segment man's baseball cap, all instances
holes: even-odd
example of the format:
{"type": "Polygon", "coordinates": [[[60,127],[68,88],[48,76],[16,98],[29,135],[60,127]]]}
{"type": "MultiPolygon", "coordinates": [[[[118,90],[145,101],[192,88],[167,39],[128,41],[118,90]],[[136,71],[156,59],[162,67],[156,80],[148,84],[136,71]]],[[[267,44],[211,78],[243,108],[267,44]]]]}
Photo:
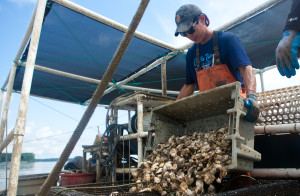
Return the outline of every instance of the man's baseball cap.
{"type": "Polygon", "coordinates": [[[195,19],[196,18],[200,16],[202,12],[200,8],[199,8],[195,5],[191,4],[187,4],[182,6],[177,10],[175,17],[175,21],[177,26],[175,33],[175,36],[178,36],[179,33],[188,31],[192,25],[195,19]]]}

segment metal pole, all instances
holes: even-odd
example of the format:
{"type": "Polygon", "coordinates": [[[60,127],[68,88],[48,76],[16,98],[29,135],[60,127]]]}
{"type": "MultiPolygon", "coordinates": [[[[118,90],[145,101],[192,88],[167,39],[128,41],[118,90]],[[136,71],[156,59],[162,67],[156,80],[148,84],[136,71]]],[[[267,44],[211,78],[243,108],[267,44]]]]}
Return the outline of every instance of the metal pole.
{"type": "Polygon", "coordinates": [[[252,171],[250,175],[251,175],[251,177],[271,178],[300,178],[300,169],[294,168],[278,168],[274,169],[264,168],[263,169],[257,168],[252,171]]]}
{"type": "Polygon", "coordinates": [[[38,3],[37,8],[31,39],[28,55],[27,61],[27,65],[25,70],[21,94],[21,98],[20,102],[18,115],[15,128],[14,144],[12,154],[11,166],[10,171],[10,177],[8,191],[7,195],[12,196],[16,195],[17,191],[18,178],[19,174],[19,169],[22,147],[23,141],[23,137],[25,133],[26,117],[28,102],[31,86],[34,67],[40,35],[42,25],[46,6],[47,0],[39,0],[38,3]]]}
{"type": "Polygon", "coordinates": [[[162,90],[162,94],[163,96],[167,96],[167,81],[166,66],[166,61],[164,58],[163,61],[161,64],[161,76],[162,90]]]}
{"type": "MultiPolygon", "coordinates": [[[[162,63],[163,59],[167,60],[175,56],[173,55],[178,55],[178,52],[169,52],[167,56],[163,57],[160,58],[156,60],[148,66],[147,67],[142,69],[136,73],[125,79],[124,80],[117,83],[117,86],[123,85],[129,82],[143,74],[147,72],[151,69],[162,63]]],[[[107,94],[116,89],[112,88],[108,88],[105,92],[105,94],[107,94]]],[[[170,93],[170,91],[167,92],[170,93]]],[[[179,92],[175,93],[178,94],[178,93],[179,92]]]]}
{"type": "MultiPolygon", "coordinates": [[[[99,80],[82,76],[65,72],[49,68],[38,65],[35,65],[35,70],[39,70],[44,72],[51,73],[57,75],[74,79],[87,82],[98,84],[102,81],[100,80],[99,80]]],[[[117,86],[120,88],[129,89],[127,90],[143,91],[147,91],[155,93],[162,93],[162,91],[163,90],[138,87],[123,85],[118,84],[117,86]]],[[[168,91],[169,94],[173,94],[177,95],[180,93],[177,91],[168,91]]],[[[116,87],[116,84],[109,82],[108,86],[116,87]]],[[[24,61],[22,64],[20,60],[19,62],[22,66],[26,66],[26,64],[24,61]]],[[[107,94],[106,92],[105,94],[107,94]]]]}
{"type": "Polygon", "coordinates": [[[101,99],[107,86],[116,70],[128,46],[139,23],[150,0],[142,0],[136,13],[118,48],[114,55],[112,60],[105,73],[100,84],[98,86],[92,98],[91,102],[88,107],[80,121],[73,134],[65,148],[56,164],[41,188],[41,189],[38,195],[43,196],[47,194],[52,186],[56,180],[60,172],[79,139],[85,128],[94,111],[101,99]]]}
{"type": "MultiPolygon", "coordinates": [[[[0,95],[0,118],[1,116],[2,111],[3,97],[4,91],[1,90],[0,95]]],[[[1,135],[1,131],[0,133],[1,135]]],[[[0,140],[0,142],[1,142],[1,141],[0,140]]],[[[1,156],[0,155],[0,157],[1,157],[1,156]]]]}
{"type": "MultiPolygon", "coordinates": [[[[11,99],[11,95],[12,93],[15,76],[16,70],[17,67],[15,63],[13,63],[10,71],[8,87],[5,100],[5,103],[2,115],[0,127],[0,144],[2,145],[3,140],[4,136],[4,133],[7,121],[7,117],[9,109],[9,107],[11,99]]],[[[2,154],[2,149],[0,152],[0,158],[2,154]]]]}
{"type": "Polygon", "coordinates": [[[143,128],[143,103],[140,96],[138,96],[137,101],[137,121],[138,131],[137,129],[138,136],[137,140],[138,144],[138,167],[142,161],[143,155],[143,142],[142,138],[143,128]]]}
{"type": "Polygon", "coordinates": [[[295,123],[293,124],[289,124],[271,125],[259,126],[255,126],[254,129],[255,134],[268,134],[266,135],[273,134],[291,133],[300,133],[300,123],[295,123]]]}
{"type": "Polygon", "coordinates": [[[263,72],[264,71],[260,71],[259,73],[261,82],[261,87],[263,93],[265,90],[264,85],[263,72]]]}
{"type": "Polygon", "coordinates": [[[14,129],[13,129],[6,138],[0,145],[0,150],[1,154],[2,152],[9,144],[13,139],[14,137],[14,129]]]}
{"type": "MultiPolygon", "coordinates": [[[[112,124],[116,124],[117,126],[118,122],[118,108],[113,107],[112,111],[113,113],[113,120],[112,124]]],[[[115,167],[112,171],[111,169],[111,176],[112,182],[116,182],[117,180],[115,174],[115,167]]],[[[114,156],[114,164],[116,167],[117,163],[117,149],[116,152],[114,156]]],[[[117,133],[116,131],[114,134],[113,132],[113,137],[114,137],[113,141],[115,142],[116,141],[117,133]]],[[[111,145],[111,149],[113,149],[114,144],[113,142],[109,145],[111,145]]]]}

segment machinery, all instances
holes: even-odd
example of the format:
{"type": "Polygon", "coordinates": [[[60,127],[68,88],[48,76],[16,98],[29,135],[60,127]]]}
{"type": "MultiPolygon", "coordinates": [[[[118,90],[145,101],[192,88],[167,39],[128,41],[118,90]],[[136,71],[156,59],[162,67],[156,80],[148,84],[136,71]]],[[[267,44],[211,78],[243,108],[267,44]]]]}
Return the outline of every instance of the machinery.
{"type": "MultiPolygon", "coordinates": [[[[130,179],[130,172],[136,168],[138,164],[142,162],[146,154],[151,152],[158,144],[168,139],[173,135],[180,136],[190,133],[202,131],[203,132],[222,127],[226,125],[229,131],[226,139],[231,141],[232,147],[232,159],[228,169],[234,171],[251,171],[253,168],[253,162],[261,159],[260,153],[254,150],[254,123],[250,123],[243,119],[248,109],[244,105],[243,98],[239,97],[241,88],[239,82],[235,82],[202,93],[198,93],[183,99],[177,101],[173,98],[141,92],[136,93],[125,97],[120,97],[113,101],[109,107],[110,115],[108,115],[108,129],[114,127],[115,133],[110,132],[107,136],[107,141],[112,141],[108,145],[109,152],[105,156],[100,154],[100,164],[97,166],[101,168],[106,167],[107,171],[111,172],[110,180],[118,180],[118,176],[122,176],[121,179],[130,179]],[[136,114],[130,117],[127,125],[118,125],[118,110],[134,111],[136,114]],[[137,158],[137,162],[134,165],[133,157],[137,158]],[[109,155],[112,151],[114,156],[109,155]],[[108,156],[110,161],[106,160],[108,156]],[[121,127],[121,130],[117,130],[121,127]]],[[[97,181],[103,180],[102,171],[101,175],[97,175],[97,181]]],[[[101,151],[100,147],[96,149],[101,151]]]]}
{"type": "MultiPolygon", "coordinates": [[[[204,132],[218,129],[225,126],[229,128],[225,139],[231,142],[231,161],[227,168],[228,172],[241,172],[250,171],[253,177],[232,183],[235,189],[262,184],[268,184],[269,189],[264,185],[260,188],[277,193],[283,190],[289,195],[299,189],[296,180],[281,180],[299,178],[299,171],[297,167],[299,160],[297,155],[292,159],[286,159],[287,154],[294,152],[286,149],[296,149],[299,142],[300,125],[299,106],[300,86],[259,93],[258,98],[261,114],[257,123],[249,123],[244,119],[247,109],[240,95],[241,88],[239,81],[184,98],[176,101],[174,98],[142,92],[137,92],[133,94],[116,98],[108,108],[106,138],[106,143],[103,136],[100,145],[84,146],[84,158],[86,153],[101,152],[94,158],[97,162],[96,167],[97,183],[112,183],[121,187],[126,183],[130,186],[131,174],[145,158],[150,153],[161,143],[167,140],[173,135],[178,136],[186,135],[196,132],[204,132]],[[118,124],[118,114],[120,110],[128,111],[128,124],[118,124]],[[286,147],[282,153],[283,143],[286,147]],[[280,153],[274,152],[280,148],[280,153]],[[283,184],[287,189],[282,189],[283,184]],[[284,161],[284,165],[278,164],[284,161]]],[[[87,172],[90,167],[84,166],[87,172]]]]}

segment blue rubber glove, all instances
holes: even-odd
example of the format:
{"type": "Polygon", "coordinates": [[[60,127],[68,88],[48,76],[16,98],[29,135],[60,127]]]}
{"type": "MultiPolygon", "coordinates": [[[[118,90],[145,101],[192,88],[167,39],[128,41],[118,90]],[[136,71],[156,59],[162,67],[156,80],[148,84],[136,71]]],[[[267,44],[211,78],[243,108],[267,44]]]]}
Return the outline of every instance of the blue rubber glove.
{"type": "Polygon", "coordinates": [[[297,55],[298,49],[300,46],[300,32],[297,33],[295,30],[285,30],[283,34],[282,38],[278,45],[276,49],[276,62],[279,73],[283,76],[287,76],[285,77],[290,78],[296,75],[296,69],[299,69],[299,64],[297,59],[297,55]]]}
{"type": "Polygon", "coordinates": [[[250,91],[248,92],[247,93],[247,97],[244,101],[245,106],[248,107],[248,111],[245,117],[245,120],[252,123],[256,121],[258,119],[259,115],[260,112],[259,107],[256,101],[256,94],[254,92],[250,91]]]}

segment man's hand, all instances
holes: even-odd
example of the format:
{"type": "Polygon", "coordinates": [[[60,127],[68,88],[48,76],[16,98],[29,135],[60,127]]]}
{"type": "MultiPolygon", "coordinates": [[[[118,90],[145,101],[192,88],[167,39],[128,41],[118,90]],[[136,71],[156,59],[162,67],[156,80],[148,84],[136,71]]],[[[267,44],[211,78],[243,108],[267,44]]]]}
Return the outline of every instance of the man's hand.
{"type": "Polygon", "coordinates": [[[245,106],[249,108],[247,113],[245,117],[245,120],[252,123],[256,121],[259,116],[260,110],[259,112],[259,107],[256,101],[256,94],[254,92],[250,91],[248,92],[247,93],[247,97],[244,101],[245,106]]]}
{"type": "Polygon", "coordinates": [[[279,73],[283,76],[286,76],[287,78],[291,78],[291,76],[295,76],[296,74],[296,70],[294,69],[299,69],[299,64],[297,59],[297,55],[298,49],[300,46],[300,32],[297,33],[295,30],[285,30],[283,34],[282,38],[278,45],[276,49],[276,62],[279,73]]]}

